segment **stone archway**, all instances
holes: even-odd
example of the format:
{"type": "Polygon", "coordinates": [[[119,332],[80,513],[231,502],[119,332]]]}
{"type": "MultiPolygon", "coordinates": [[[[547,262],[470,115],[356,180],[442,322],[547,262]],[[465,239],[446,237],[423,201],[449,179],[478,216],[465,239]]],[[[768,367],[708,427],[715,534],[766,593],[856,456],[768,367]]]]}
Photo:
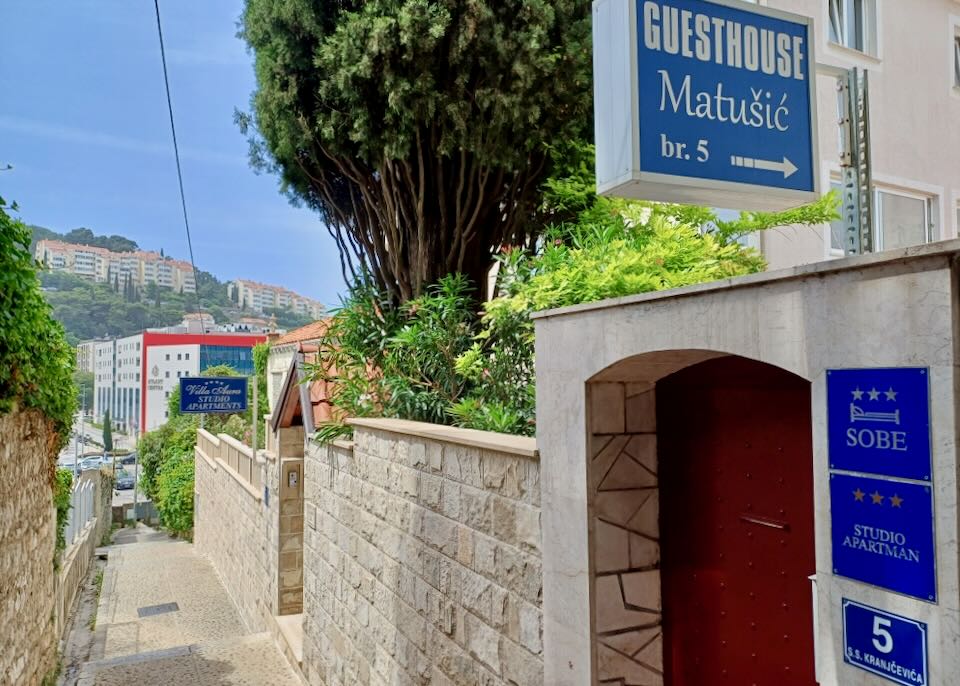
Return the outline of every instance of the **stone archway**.
{"type": "MultiPolygon", "coordinates": [[[[749,540],[776,547],[785,539],[781,512],[756,511],[748,490],[739,482],[761,475],[732,479],[739,456],[732,454],[731,441],[742,441],[750,433],[751,418],[743,416],[744,431],[728,431],[737,403],[747,412],[767,413],[758,422],[769,422],[771,393],[787,398],[796,431],[789,438],[791,456],[802,452],[801,483],[791,477],[793,501],[802,503],[802,513],[791,512],[793,539],[800,538],[788,585],[759,595],[764,603],[785,601],[793,610],[786,622],[768,621],[763,630],[789,628],[779,634],[788,638],[772,652],[774,662],[780,661],[778,684],[813,684],[812,619],[808,577],[814,570],[811,431],[809,382],[775,367],[743,358],[702,351],[675,351],[628,359],[599,373],[587,386],[590,438],[588,487],[595,678],[596,684],[685,686],[702,683],[744,683],[743,675],[758,676],[747,651],[735,650],[737,641],[749,635],[748,606],[760,600],[747,597],[745,574],[749,560],[738,560],[743,550],[724,557],[722,545],[733,532],[730,545],[749,548],[749,540]],[[696,518],[711,513],[711,506],[685,508],[682,498],[706,499],[714,486],[729,489],[735,483],[745,502],[714,510],[726,518],[698,531],[696,518]],[[693,569],[684,555],[684,546],[706,546],[709,570],[693,569]],[[741,600],[721,609],[714,585],[729,583],[724,574],[738,575],[722,601],[741,600]],[[722,469],[725,464],[734,468],[729,474],[702,474],[702,481],[689,480],[703,471],[722,469]],[[698,410],[725,415],[713,421],[697,416],[698,410]],[[730,635],[712,636],[708,631],[724,630],[730,635]],[[691,446],[695,446],[699,461],[691,459],[691,446]],[[739,621],[747,622],[742,633],[735,628],[739,621]],[[717,569],[734,560],[730,570],[717,569]],[[705,613],[698,623],[693,612],[705,613]],[[703,644],[693,650],[695,639],[703,644]]],[[[760,446],[762,436],[747,439],[760,446]]],[[[780,561],[767,552],[765,561],[780,561]]],[[[763,479],[778,478],[768,470],[763,479]]],[[[767,440],[778,433],[766,431],[767,440]]]]}

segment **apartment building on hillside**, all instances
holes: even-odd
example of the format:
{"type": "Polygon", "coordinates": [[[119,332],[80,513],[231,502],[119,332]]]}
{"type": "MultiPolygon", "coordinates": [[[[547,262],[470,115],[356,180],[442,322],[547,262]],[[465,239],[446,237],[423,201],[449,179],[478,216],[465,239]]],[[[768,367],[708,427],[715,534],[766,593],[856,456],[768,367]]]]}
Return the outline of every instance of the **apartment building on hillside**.
{"type": "MultiPolygon", "coordinates": [[[[960,221],[960,0],[759,0],[760,5],[813,17],[816,39],[818,118],[821,188],[838,188],[841,179],[837,76],[853,66],[868,70],[874,193],[874,243],[878,251],[958,237],[960,221]]],[[[783,228],[749,238],[764,253],[771,269],[811,263],[843,255],[842,224],[817,228],[783,228]]]]}
{"type": "Polygon", "coordinates": [[[228,286],[228,297],[238,304],[262,313],[267,308],[290,309],[296,313],[318,319],[322,317],[325,309],[324,305],[316,301],[297,294],[283,287],[263,284],[254,281],[238,279],[230,282],[228,286]]]}
{"type": "Polygon", "coordinates": [[[117,252],[98,247],[72,244],[54,240],[41,240],[36,245],[35,258],[52,271],[62,271],[103,283],[117,282],[122,285],[128,277],[137,287],[142,288],[151,283],[187,293],[195,292],[196,286],[192,266],[187,262],[173,259],[151,251],[117,252]]]}
{"type": "Polygon", "coordinates": [[[94,371],[94,352],[97,340],[91,340],[78,343],[76,347],[76,367],[77,371],[91,373],[94,371]]]}

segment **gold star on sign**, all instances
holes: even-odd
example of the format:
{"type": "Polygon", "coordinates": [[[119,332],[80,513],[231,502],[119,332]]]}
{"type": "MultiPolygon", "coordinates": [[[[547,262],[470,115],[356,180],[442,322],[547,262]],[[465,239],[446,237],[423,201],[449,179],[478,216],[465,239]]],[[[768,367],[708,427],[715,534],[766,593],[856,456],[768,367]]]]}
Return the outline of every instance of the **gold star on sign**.
{"type": "Polygon", "coordinates": [[[871,400],[878,400],[879,398],[880,393],[876,388],[872,388],[870,392],[868,393],[870,401],[871,400]]]}
{"type": "Polygon", "coordinates": [[[852,393],[854,399],[857,400],[863,399],[862,398],[864,392],[857,387],[852,393]]]}
{"type": "Polygon", "coordinates": [[[876,490],[871,496],[873,504],[882,504],[884,497],[876,490]]]}
{"type": "Polygon", "coordinates": [[[897,392],[890,387],[884,394],[887,400],[894,401],[896,400],[897,392]]]}
{"type": "Polygon", "coordinates": [[[896,508],[900,508],[903,501],[904,500],[895,494],[891,498],[890,496],[891,506],[896,508]]]}
{"type": "Polygon", "coordinates": [[[856,491],[853,492],[856,501],[863,502],[865,494],[862,490],[858,487],[856,491]]]}

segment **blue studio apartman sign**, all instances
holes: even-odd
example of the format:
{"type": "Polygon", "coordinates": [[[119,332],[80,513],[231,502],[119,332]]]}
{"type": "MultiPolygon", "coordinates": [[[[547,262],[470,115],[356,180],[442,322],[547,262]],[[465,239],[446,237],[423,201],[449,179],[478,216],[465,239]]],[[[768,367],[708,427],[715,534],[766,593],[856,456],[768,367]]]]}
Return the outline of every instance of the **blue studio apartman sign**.
{"type": "Polygon", "coordinates": [[[903,617],[844,598],[842,602],[843,618],[844,662],[905,686],[925,686],[929,683],[927,671],[927,624],[903,617]]]}
{"type": "Polygon", "coordinates": [[[929,485],[872,478],[863,476],[832,473],[830,477],[833,569],[835,574],[931,602],[937,601],[932,493],[929,485]]]}
{"type": "Polygon", "coordinates": [[[180,410],[184,413],[231,413],[242,412],[247,409],[247,377],[201,377],[197,378],[180,378],[180,410]]]}
{"type": "Polygon", "coordinates": [[[816,129],[815,68],[813,24],[810,18],[733,0],[629,0],[629,6],[620,7],[621,0],[597,0],[594,11],[598,185],[602,193],[666,201],[689,202],[747,209],[783,208],[814,200],[819,192],[816,129]],[[619,63],[628,60],[633,67],[633,83],[619,83],[619,63]],[[625,19],[631,25],[628,49],[618,47],[624,31],[617,26],[625,19]],[[616,146],[633,145],[633,160],[617,160],[616,146]],[[635,113],[631,122],[623,122],[624,107],[635,113]],[[617,87],[630,94],[631,103],[615,94],[617,87]]]}
{"type": "Polygon", "coordinates": [[[827,372],[828,439],[830,468],[834,469],[925,481],[931,480],[931,450],[928,370],[924,368],[876,368],[872,369],[834,369],[827,372]]]}

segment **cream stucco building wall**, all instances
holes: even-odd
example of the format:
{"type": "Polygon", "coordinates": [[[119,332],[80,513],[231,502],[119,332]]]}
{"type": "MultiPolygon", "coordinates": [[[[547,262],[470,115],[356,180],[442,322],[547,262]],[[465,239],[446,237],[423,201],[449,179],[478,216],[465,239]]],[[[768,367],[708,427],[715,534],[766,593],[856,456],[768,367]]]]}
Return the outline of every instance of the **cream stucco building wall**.
{"type": "MultiPolygon", "coordinates": [[[[941,245],[912,248],[673,290],[575,306],[536,314],[537,414],[542,487],[544,683],[553,686],[584,686],[601,683],[664,684],[662,673],[646,670],[644,680],[629,678],[633,662],[605,660],[601,637],[629,629],[637,638],[619,648],[634,661],[660,669],[659,655],[643,653],[651,629],[660,625],[655,612],[631,623],[629,588],[603,587],[604,531],[593,519],[604,514],[592,489],[589,466],[604,457],[593,453],[590,433],[610,433],[596,424],[610,417],[608,397],[597,403],[596,393],[618,383],[637,389],[625,401],[638,425],[625,432],[652,436],[644,394],[674,372],[717,355],[736,355],[784,369],[810,382],[812,418],[813,517],[815,528],[814,653],[810,656],[821,686],[871,686],[885,682],[844,662],[841,599],[848,598],[928,624],[929,684],[955,684],[960,668],[960,570],[957,545],[957,263],[960,240],[941,245]],[[929,370],[936,557],[937,601],[927,602],[839,576],[832,563],[827,427],[826,372],[830,368],[923,366],[929,370]]],[[[634,593],[648,600],[638,606],[661,610],[659,574],[651,574],[634,593]]],[[[649,462],[652,479],[659,471],[656,437],[633,456],[649,462]]],[[[630,554],[631,566],[645,567],[630,554]]],[[[636,507],[643,502],[638,488],[636,507]]]]}
{"type": "MultiPolygon", "coordinates": [[[[760,0],[759,4],[812,17],[815,23],[817,67],[818,120],[822,188],[827,189],[840,175],[837,74],[854,66],[868,70],[874,183],[877,190],[907,213],[929,207],[929,240],[936,241],[957,237],[960,212],[960,89],[957,84],[957,37],[960,32],[960,2],[954,0],[789,0],[760,0]],[[851,21],[860,16],[862,50],[842,46],[831,35],[831,4],[851,13],[851,21]]],[[[841,255],[835,246],[831,249],[829,226],[816,228],[784,228],[754,238],[773,269],[811,263],[841,255]]],[[[878,222],[891,225],[892,206],[878,222]]],[[[839,41],[856,44],[853,36],[839,41]]]]}

